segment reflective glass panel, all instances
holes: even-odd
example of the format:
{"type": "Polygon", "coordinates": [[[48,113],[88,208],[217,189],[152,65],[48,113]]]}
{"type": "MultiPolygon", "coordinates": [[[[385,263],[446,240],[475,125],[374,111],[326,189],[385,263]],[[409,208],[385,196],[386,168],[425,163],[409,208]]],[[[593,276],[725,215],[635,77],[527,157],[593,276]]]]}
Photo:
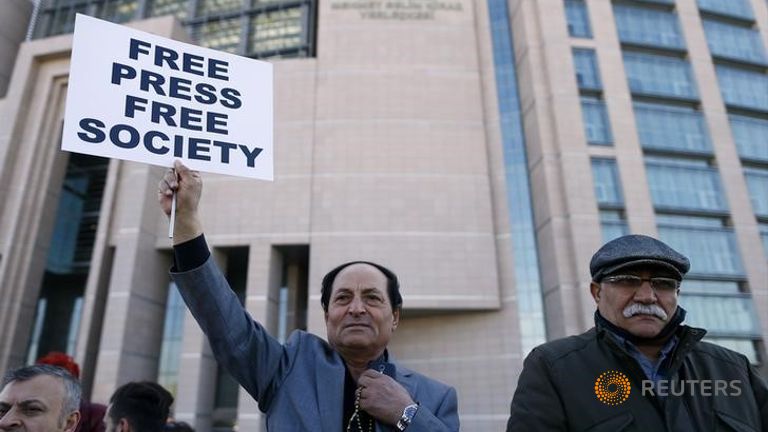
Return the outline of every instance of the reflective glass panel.
{"type": "Polygon", "coordinates": [[[570,36],[575,37],[588,38],[592,37],[588,14],[586,5],[583,0],[565,0],[565,7],[567,23],[570,36]]]}
{"type": "Polygon", "coordinates": [[[605,104],[600,98],[582,96],[581,101],[582,113],[587,141],[591,144],[604,145],[610,145],[612,142],[612,134],[605,104]]]}
{"type": "Polygon", "coordinates": [[[729,117],[733,138],[736,144],[739,154],[742,158],[768,161],[768,119],[750,117],[731,114],[729,117]]]}
{"type": "Polygon", "coordinates": [[[652,149],[672,150],[698,152],[711,152],[711,143],[702,113],[692,108],[681,107],[657,104],[635,102],[634,111],[641,145],[645,148],[652,149]]]}
{"type": "Polygon", "coordinates": [[[614,11],[617,30],[621,41],[631,43],[681,49],[686,47],[679,25],[677,16],[674,12],[644,7],[639,7],[623,4],[614,4],[614,11]]]}
{"type": "Polygon", "coordinates": [[[574,49],[573,52],[574,66],[576,71],[577,85],[582,89],[601,89],[601,84],[595,51],[591,49],[574,49]]]}
{"type": "Polygon", "coordinates": [[[698,94],[693,80],[690,66],[688,62],[682,59],[658,55],[635,52],[624,52],[623,57],[630,89],[633,93],[688,98],[697,98],[698,94]]]}
{"type": "Polygon", "coordinates": [[[251,32],[249,38],[249,43],[248,54],[253,55],[263,52],[279,51],[287,48],[300,47],[306,42],[303,39],[302,8],[296,6],[295,8],[279,10],[273,12],[263,13],[257,15],[251,18],[251,32]]]}
{"type": "Polygon", "coordinates": [[[686,210],[697,210],[726,211],[727,207],[723,194],[718,173],[716,169],[685,164],[686,161],[680,161],[669,158],[646,158],[647,176],[654,205],[658,208],[686,210]]]}
{"type": "Polygon", "coordinates": [[[719,21],[704,19],[703,23],[709,48],[712,54],[716,56],[759,63],[766,63],[766,54],[759,33],[755,30],[749,27],[735,25],[719,21]]]}
{"type": "Polygon", "coordinates": [[[752,109],[764,111],[768,111],[768,74],[722,65],[715,65],[721,91],[723,98],[727,104],[752,109]]]}

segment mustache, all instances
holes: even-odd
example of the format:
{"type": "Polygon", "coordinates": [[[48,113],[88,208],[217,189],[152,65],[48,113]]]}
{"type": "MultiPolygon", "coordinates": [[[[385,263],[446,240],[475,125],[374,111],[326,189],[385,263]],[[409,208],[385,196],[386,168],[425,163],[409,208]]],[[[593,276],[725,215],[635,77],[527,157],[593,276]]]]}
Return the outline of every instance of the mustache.
{"type": "Polygon", "coordinates": [[[657,317],[663,320],[667,320],[668,316],[666,312],[657,304],[649,304],[633,303],[625,308],[622,312],[624,317],[627,318],[640,314],[652,315],[657,317]]]}

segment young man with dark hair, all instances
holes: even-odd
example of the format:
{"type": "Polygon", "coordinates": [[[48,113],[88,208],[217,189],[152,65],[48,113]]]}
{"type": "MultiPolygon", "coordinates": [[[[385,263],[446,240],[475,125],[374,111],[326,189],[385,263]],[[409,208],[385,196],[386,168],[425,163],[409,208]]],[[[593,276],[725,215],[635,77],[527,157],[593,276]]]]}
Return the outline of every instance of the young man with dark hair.
{"type": "Polygon", "coordinates": [[[159,432],[163,431],[173,399],[172,395],[160,385],[152,382],[130,382],[118,388],[111,397],[106,419],[107,427],[107,432],[159,432]]]}

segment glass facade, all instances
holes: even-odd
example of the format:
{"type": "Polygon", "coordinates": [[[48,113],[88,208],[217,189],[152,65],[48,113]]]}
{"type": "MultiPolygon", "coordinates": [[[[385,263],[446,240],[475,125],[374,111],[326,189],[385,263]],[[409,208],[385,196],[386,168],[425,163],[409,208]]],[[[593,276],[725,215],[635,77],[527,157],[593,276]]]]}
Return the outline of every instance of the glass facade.
{"type": "Polygon", "coordinates": [[[743,116],[730,113],[729,117],[732,134],[739,154],[742,158],[764,162],[768,162],[768,119],[743,116]]]}
{"type": "Polygon", "coordinates": [[[630,233],[629,227],[624,214],[623,211],[615,210],[601,210],[599,211],[600,218],[602,239],[604,243],[619,237],[626,235],[630,233]]]}
{"type": "Polygon", "coordinates": [[[768,112],[768,75],[764,72],[760,72],[749,70],[719,64],[715,66],[722,95],[726,104],[737,107],[768,112]]]}
{"type": "Polygon", "coordinates": [[[708,19],[702,20],[709,48],[712,55],[723,58],[762,64],[766,64],[766,54],[758,31],[750,27],[740,26],[725,22],[708,19]]]}
{"type": "Polygon", "coordinates": [[[602,145],[611,145],[613,141],[611,129],[606,107],[604,101],[598,97],[586,96],[581,96],[582,115],[584,123],[586,137],[589,144],[602,145]]]}
{"type": "Polygon", "coordinates": [[[83,301],[97,229],[108,164],[108,159],[74,153],[70,155],[61,189],[46,265],[42,277],[35,318],[35,324],[26,357],[35,359],[51,351],[61,351],[73,355],[75,351],[82,310],[83,301]]]}
{"type": "Polygon", "coordinates": [[[614,14],[620,41],[626,43],[676,49],[685,49],[685,42],[678,21],[677,16],[673,11],[634,6],[626,4],[614,4],[614,14]]]}
{"type": "Polygon", "coordinates": [[[160,361],[158,373],[158,383],[167,389],[176,397],[178,388],[178,377],[181,357],[184,325],[184,319],[186,311],[186,307],[180,294],[174,282],[171,282],[168,289],[168,293],[166,305],[166,310],[160,356],[160,361]]]}
{"type": "Polygon", "coordinates": [[[602,236],[604,243],[623,235],[629,234],[629,229],[623,209],[624,202],[618,168],[615,160],[606,158],[592,158],[591,164],[595,194],[599,209],[602,236]]]}
{"type": "Polygon", "coordinates": [[[620,182],[617,165],[614,159],[593,158],[591,162],[596,200],[597,198],[598,205],[619,206],[623,205],[624,200],[621,191],[620,182]]]}
{"type": "Polygon", "coordinates": [[[652,103],[635,102],[633,106],[640,142],[644,149],[711,154],[712,150],[711,142],[702,112],[692,108],[652,103]]]}
{"type": "Polygon", "coordinates": [[[688,256],[691,262],[690,278],[704,277],[742,278],[744,274],[733,229],[725,227],[721,219],[701,217],[658,214],[657,221],[660,239],[675,249],[688,256]]]}
{"type": "Polygon", "coordinates": [[[574,67],[576,72],[577,84],[580,89],[587,90],[599,90],[602,88],[598,66],[595,51],[591,49],[583,49],[579,48],[573,50],[573,55],[574,67]]]}
{"type": "Polygon", "coordinates": [[[147,16],[154,16],[173,15],[182,21],[187,17],[188,4],[188,0],[153,0],[147,5],[148,9],[147,16]]]}
{"type": "Polygon", "coordinates": [[[583,38],[591,38],[592,36],[587,7],[583,0],[565,0],[565,9],[569,36],[583,38]]]}
{"type": "Polygon", "coordinates": [[[699,8],[703,11],[748,20],[754,20],[754,14],[749,3],[749,0],[697,0],[699,8]]]}
{"type": "Polygon", "coordinates": [[[630,89],[635,94],[639,94],[677,98],[696,99],[698,95],[689,63],[685,60],[679,58],[636,52],[623,52],[623,58],[630,89]]]}
{"type": "Polygon", "coordinates": [[[721,187],[719,175],[716,169],[709,166],[706,161],[653,157],[646,157],[646,167],[650,190],[654,205],[657,209],[679,211],[695,211],[724,212],[728,210],[721,187]]]}
{"type": "Polygon", "coordinates": [[[768,169],[762,168],[745,168],[744,172],[754,212],[760,217],[768,218],[768,169]]]}
{"type": "Polygon", "coordinates": [[[240,0],[41,0],[38,18],[33,37],[38,38],[73,32],[75,13],[82,13],[118,23],[139,19],[170,14],[180,19],[193,41],[201,46],[256,58],[309,57],[314,55],[315,33],[316,0],[280,0],[260,1],[240,0]]]}
{"type": "Polygon", "coordinates": [[[534,347],[546,341],[546,332],[536,239],[525,142],[524,138],[515,64],[514,48],[507,4],[507,0],[488,0],[491,28],[496,82],[507,190],[507,198],[515,274],[515,284],[523,354],[527,355],[534,347]]]}

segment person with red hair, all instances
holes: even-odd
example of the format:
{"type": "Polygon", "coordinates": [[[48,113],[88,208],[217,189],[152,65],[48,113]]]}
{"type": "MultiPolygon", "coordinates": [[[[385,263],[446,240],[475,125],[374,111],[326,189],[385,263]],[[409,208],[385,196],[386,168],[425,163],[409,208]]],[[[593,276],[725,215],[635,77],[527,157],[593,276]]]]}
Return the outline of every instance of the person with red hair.
{"type": "MultiPolygon", "coordinates": [[[[92,403],[82,398],[80,406],[81,419],[74,432],[105,432],[104,416],[106,412],[107,407],[102,404],[92,403]]],[[[72,357],[64,353],[54,351],[47,354],[36,361],[37,364],[44,364],[59,367],[68,371],[74,377],[79,379],[80,375],[80,370],[79,366],[72,357]]]]}

